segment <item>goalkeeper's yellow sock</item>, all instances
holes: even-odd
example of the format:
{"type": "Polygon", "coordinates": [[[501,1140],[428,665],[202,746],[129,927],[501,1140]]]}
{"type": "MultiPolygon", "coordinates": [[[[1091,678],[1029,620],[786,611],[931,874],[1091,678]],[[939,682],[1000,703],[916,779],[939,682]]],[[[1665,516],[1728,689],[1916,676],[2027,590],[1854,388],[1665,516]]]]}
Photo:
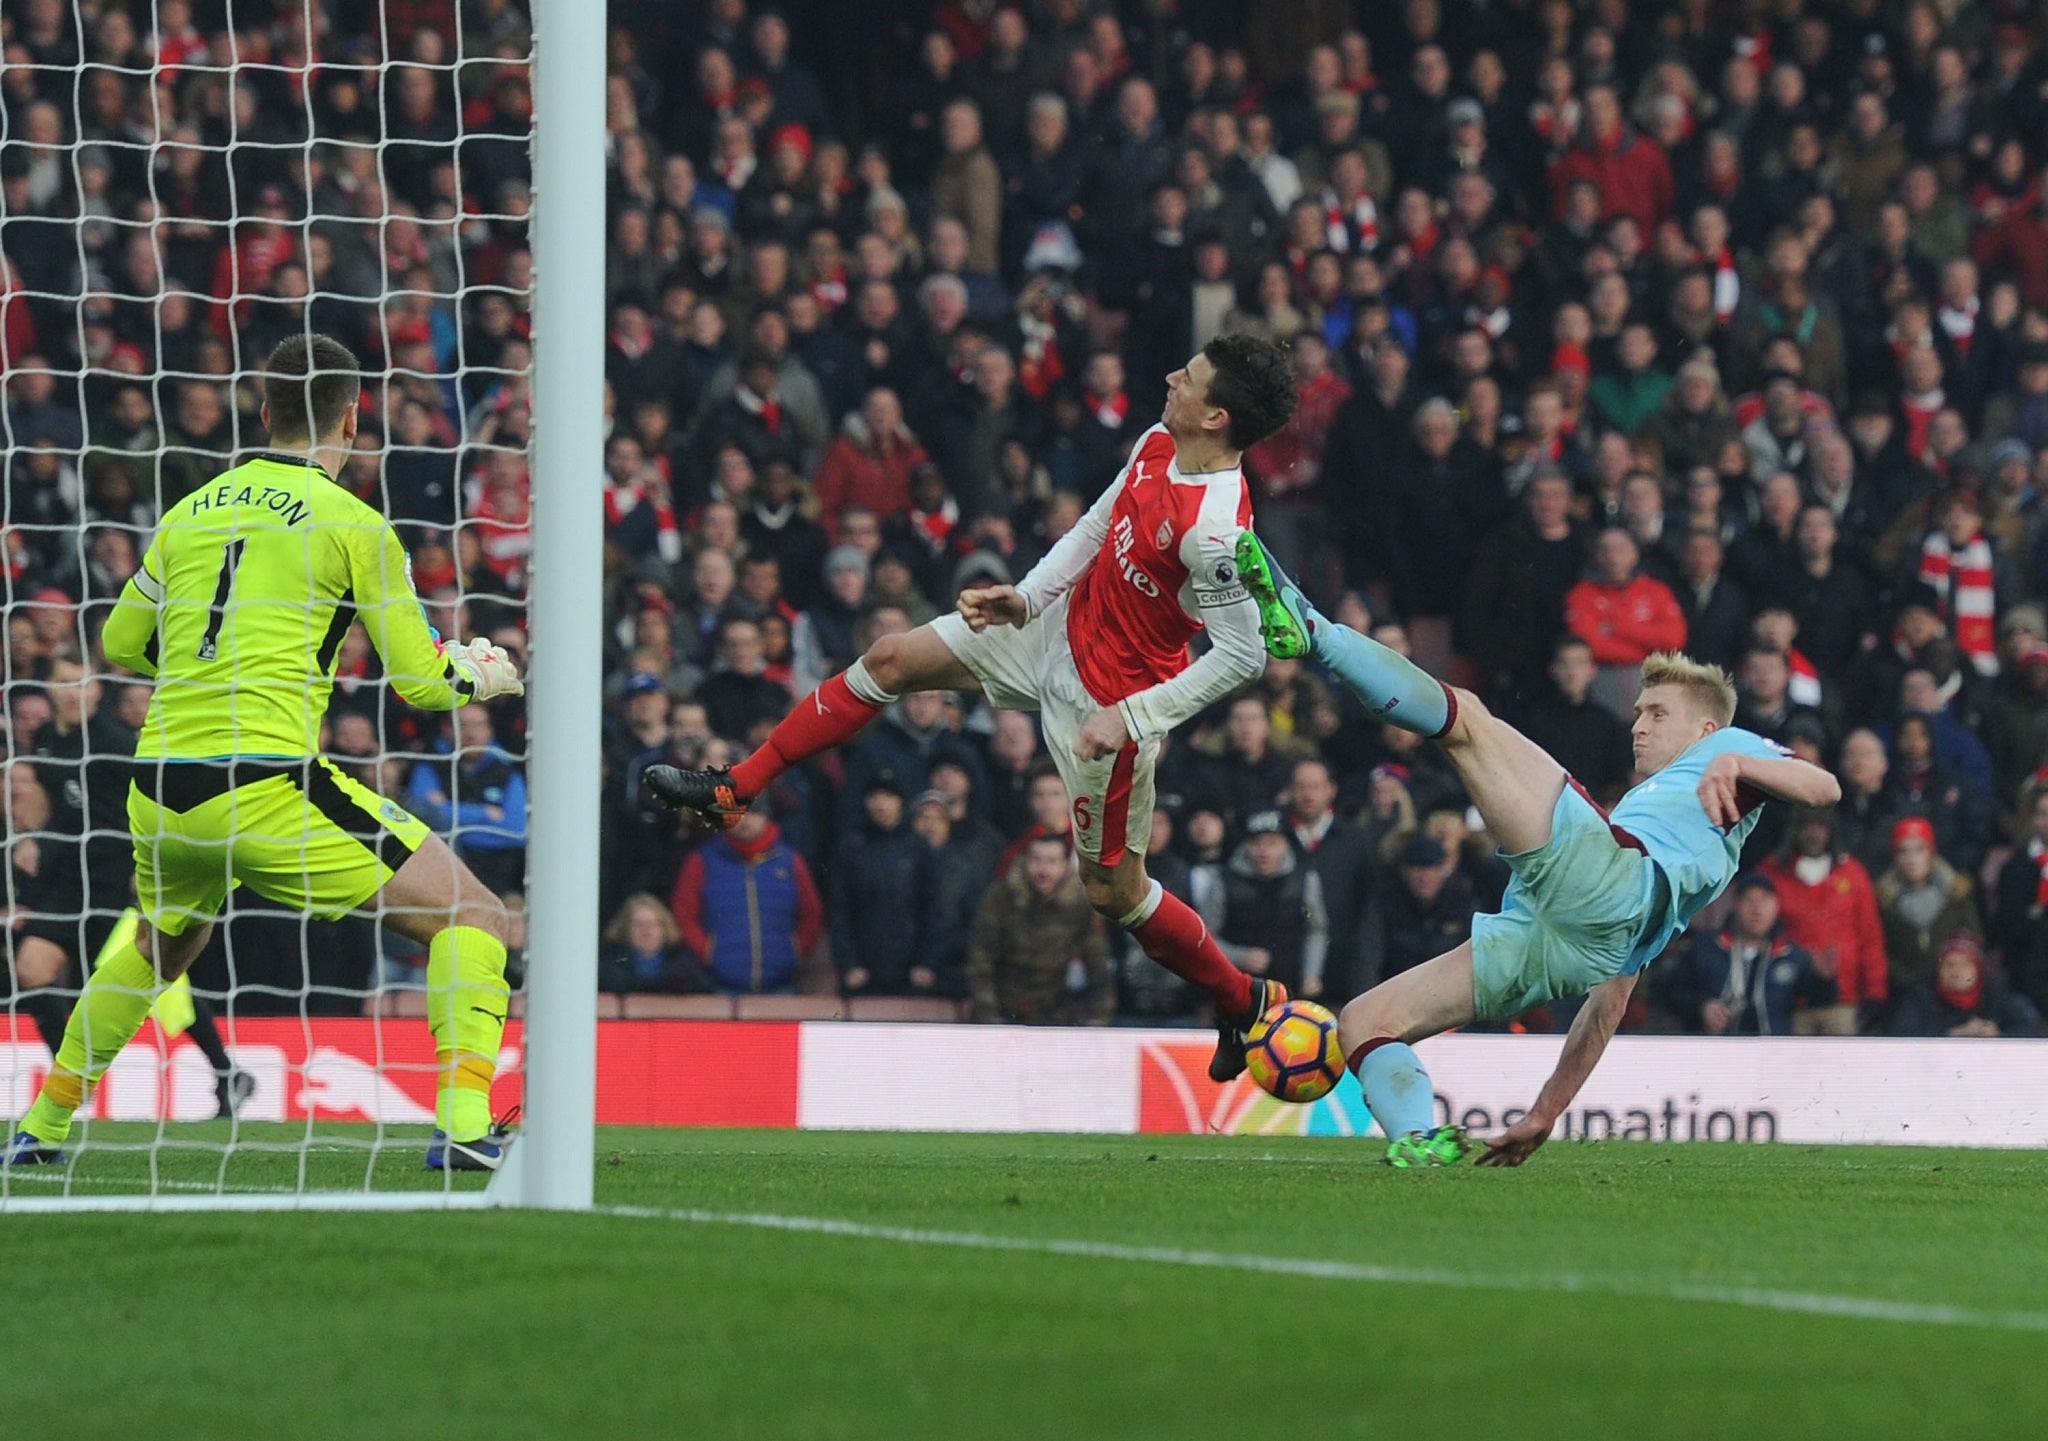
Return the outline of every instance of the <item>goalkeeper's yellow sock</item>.
{"type": "Polygon", "coordinates": [[[435,1041],[438,1066],[436,1124],[451,1140],[466,1141],[482,1138],[490,1127],[489,1096],[510,998],[505,976],[507,953],[504,943],[480,928],[457,926],[441,930],[430,942],[427,973],[429,1027],[435,1041]]]}
{"type": "Polygon", "coordinates": [[[133,927],[117,934],[103,951],[66,1026],[65,1036],[37,1098],[20,1123],[20,1128],[53,1146],[68,1138],[73,1114],[125,1045],[134,1037],[150,1010],[157,987],[156,970],[135,945],[133,927]]]}

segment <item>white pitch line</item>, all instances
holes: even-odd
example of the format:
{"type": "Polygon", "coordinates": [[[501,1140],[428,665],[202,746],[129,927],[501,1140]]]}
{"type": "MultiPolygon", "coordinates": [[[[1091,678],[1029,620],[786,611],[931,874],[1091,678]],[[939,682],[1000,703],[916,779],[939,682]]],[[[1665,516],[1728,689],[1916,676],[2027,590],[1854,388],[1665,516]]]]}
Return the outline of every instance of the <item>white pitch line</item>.
{"type": "Polygon", "coordinates": [[[1049,1255],[1295,1276],[1313,1279],[1490,1291],[1601,1294],[1653,1300],[1703,1302],[1765,1310],[1910,1324],[2048,1333],[2048,1313],[1891,1301],[1873,1298],[1681,1282],[1652,1282],[1565,1273],[1493,1274],[1088,1241],[890,1227],[825,1217],[683,1209],[616,1206],[595,1208],[600,1214],[961,1249],[1049,1255]]]}

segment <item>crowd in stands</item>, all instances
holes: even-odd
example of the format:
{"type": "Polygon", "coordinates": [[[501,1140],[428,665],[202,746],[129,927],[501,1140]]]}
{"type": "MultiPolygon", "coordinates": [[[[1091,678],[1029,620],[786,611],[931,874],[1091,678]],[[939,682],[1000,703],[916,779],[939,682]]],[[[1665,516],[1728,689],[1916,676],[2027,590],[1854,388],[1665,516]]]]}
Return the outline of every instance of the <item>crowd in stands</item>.
{"type": "MultiPolygon", "coordinates": [[[[606,516],[605,987],[944,997],[978,1020],[1195,1023],[1199,999],[1093,919],[1072,872],[1066,800],[1031,719],[957,694],[906,695],[856,744],[783,776],[739,829],[719,836],[641,805],[645,766],[726,764],[875,638],[929,620],[967,586],[1019,579],[1108,483],[1161,407],[1165,376],[1215,334],[1247,330],[1290,345],[1301,401],[1294,423],[1246,455],[1258,530],[1327,611],[1485,695],[1605,801],[1632,782],[1626,724],[1642,659],[1680,647],[1736,676],[1741,723],[1842,776],[1834,812],[1769,815],[1732,893],[1657,965],[1628,1025],[1707,1034],[2033,1034],[2048,987],[2048,201],[2048,13],[2024,0],[1492,0],[953,0],[901,5],[708,1],[611,7],[606,164],[607,445],[590,463],[606,516]]],[[[255,366],[274,339],[310,323],[357,349],[372,377],[361,447],[345,478],[400,523],[436,624],[523,651],[530,282],[527,23],[516,0],[329,0],[272,8],[112,0],[27,0],[4,11],[0,349],[7,370],[8,725],[15,754],[34,751],[51,658],[83,653],[159,509],[259,443],[255,366]]],[[[1259,684],[1173,735],[1161,762],[1150,869],[1200,911],[1240,965],[1333,1004],[1460,941],[1506,879],[1448,765],[1304,664],[1274,661],[1259,684]]],[[[471,708],[440,726],[388,702],[363,645],[345,647],[330,746],[511,892],[526,839],[520,710],[471,708]]]]}

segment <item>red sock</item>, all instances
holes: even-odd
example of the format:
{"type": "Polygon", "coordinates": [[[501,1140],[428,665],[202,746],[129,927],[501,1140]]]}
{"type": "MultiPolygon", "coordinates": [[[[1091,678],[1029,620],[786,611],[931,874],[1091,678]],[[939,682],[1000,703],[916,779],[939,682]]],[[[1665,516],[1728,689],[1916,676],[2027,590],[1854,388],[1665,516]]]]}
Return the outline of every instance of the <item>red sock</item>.
{"type": "Polygon", "coordinates": [[[732,768],[734,785],[743,801],[756,797],[784,771],[810,757],[837,746],[857,735],[884,708],[854,695],[842,673],[823,683],[814,693],[799,700],[760,749],[732,768]]]}
{"type": "Polygon", "coordinates": [[[1200,916],[1189,905],[1170,894],[1164,894],[1152,916],[1130,931],[1146,954],[1179,977],[1208,991],[1223,1018],[1243,1017],[1251,1008],[1251,977],[1233,965],[1218,947],[1200,916]]]}
{"type": "Polygon", "coordinates": [[[1361,1044],[1350,1053],[1347,1059],[1347,1067],[1354,1075],[1358,1074],[1365,1059],[1375,1050],[1383,1046],[1396,1043],[1399,1038],[1390,1036],[1381,1036],[1369,1040],[1361,1044]]]}

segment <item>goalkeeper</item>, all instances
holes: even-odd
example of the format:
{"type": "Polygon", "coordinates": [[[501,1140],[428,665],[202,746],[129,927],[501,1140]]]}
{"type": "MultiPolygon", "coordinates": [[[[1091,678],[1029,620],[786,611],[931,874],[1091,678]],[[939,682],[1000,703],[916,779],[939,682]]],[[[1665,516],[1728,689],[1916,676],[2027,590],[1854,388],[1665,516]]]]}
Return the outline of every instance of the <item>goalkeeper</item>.
{"type": "Polygon", "coordinates": [[[429,1023],[437,1051],[436,1133],[426,1155],[432,1169],[495,1170],[504,1155],[504,1134],[492,1125],[488,1101],[506,1013],[506,915],[499,901],[422,822],[315,754],[342,639],[359,618],[401,697],[432,711],[524,692],[514,664],[482,640],[443,647],[425,620],[399,539],[387,519],[335,483],[357,437],[360,391],[357,359],[334,339],[301,335],[284,340],[268,358],[264,418],[273,447],[217,477],[170,509],[103,629],[106,658],[157,680],[126,802],[142,924],[100,959],[70,1019],[53,1066],[0,1164],[59,1163],[74,1111],[147,1015],[156,988],[181,976],[204,947],[231,886],[246,884],[265,899],[329,919],[376,901],[385,924],[428,947],[429,1023]]]}

